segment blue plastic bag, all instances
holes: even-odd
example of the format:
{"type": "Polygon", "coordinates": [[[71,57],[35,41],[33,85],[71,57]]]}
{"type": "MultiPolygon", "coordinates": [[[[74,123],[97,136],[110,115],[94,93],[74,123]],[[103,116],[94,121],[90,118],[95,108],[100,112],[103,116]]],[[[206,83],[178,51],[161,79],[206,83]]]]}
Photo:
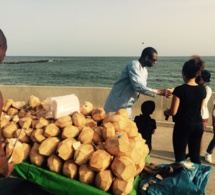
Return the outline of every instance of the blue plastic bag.
{"type": "MultiPolygon", "coordinates": [[[[153,176],[146,179],[144,179],[140,181],[139,190],[140,195],[184,195],[182,194],[191,195],[204,195],[205,193],[207,183],[211,172],[213,168],[210,166],[201,165],[193,163],[193,168],[191,169],[183,168],[176,174],[172,176],[164,178],[165,179],[161,180],[158,179],[153,176]],[[149,184],[149,185],[146,190],[143,190],[142,187],[145,183],[149,182],[150,180],[154,180],[157,182],[155,183],[149,184]]],[[[170,166],[168,165],[163,165],[166,166],[170,166]]]]}

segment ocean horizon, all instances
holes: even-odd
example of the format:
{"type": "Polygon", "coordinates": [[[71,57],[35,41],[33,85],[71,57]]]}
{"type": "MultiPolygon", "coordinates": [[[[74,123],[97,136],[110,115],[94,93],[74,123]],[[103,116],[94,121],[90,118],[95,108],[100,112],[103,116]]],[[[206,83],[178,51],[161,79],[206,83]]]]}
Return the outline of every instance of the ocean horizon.
{"type": "MultiPolygon", "coordinates": [[[[72,86],[95,87],[112,87],[112,86],[119,76],[122,70],[129,61],[138,59],[140,57],[134,56],[112,56],[108,57],[104,56],[6,56],[4,62],[0,66],[1,75],[0,80],[0,85],[19,85],[42,86],[72,86]]],[[[159,56],[157,62],[154,67],[149,68],[147,67],[149,73],[147,86],[153,88],[161,89],[166,88],[173,88],[183,83],[181,76],[181,70],[184,62],[188,60],[191,56],[159,56]]],[[[213,92],[215,89],[215,81],[214,77],[215,73],[215,56],[200,56],[206,63],[206,69],[211,72],[211,82],[207,84],[212,88],[213,92]]]]}

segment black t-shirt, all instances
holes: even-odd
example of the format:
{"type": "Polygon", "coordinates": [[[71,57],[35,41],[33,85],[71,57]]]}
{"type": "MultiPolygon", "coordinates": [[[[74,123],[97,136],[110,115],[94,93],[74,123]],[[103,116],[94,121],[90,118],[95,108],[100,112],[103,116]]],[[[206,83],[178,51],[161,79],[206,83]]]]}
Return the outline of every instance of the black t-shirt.
{"type": "Polygon", "coordinates": [[[147,115],[140,115],[135,117],[134,122],[136,123],[139,133],[141,133],[142,137],[146,140],[147,144],[149,142],[151,142],[151,136],[153,132],[156,128],[156,121],[149,116],[147,115]]]}
{"type": "Polygon", "coordinates": [[[179,86],[174,89],[173,94],[179,98],[180,100],[180,102],[178,110],[175,116],[173,116],[173,121],[176,122],[198,122],[202,121],[201,112],[201,107],[203,99],[206,97],[206,92],[205,87],[201,85],[193,86],[186,84],[182,84],[184,85],[179,86]]]}

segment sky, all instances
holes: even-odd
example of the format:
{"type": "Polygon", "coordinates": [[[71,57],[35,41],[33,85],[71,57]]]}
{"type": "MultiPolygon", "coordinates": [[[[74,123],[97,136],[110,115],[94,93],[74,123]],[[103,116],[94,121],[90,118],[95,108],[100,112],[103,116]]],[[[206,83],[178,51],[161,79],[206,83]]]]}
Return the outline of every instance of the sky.
{"type": "Polygon", "coordinates": [[[215,56],[215,0],[110,0],[0,0],[0,27],[6,35],[8,43],[7,55],[10,56],[139,56],[144,48],[150,46],[155,48],[158,52],[159,56],[188,56],[192,55],[209,56],[215,56]]]}

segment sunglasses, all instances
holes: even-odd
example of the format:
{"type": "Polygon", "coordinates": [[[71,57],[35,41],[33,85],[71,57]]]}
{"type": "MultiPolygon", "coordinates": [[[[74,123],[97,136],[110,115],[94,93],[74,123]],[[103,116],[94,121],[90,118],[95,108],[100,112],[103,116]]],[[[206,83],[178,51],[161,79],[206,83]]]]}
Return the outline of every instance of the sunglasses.
{"type": "Polygon", "coordinates": [[[158,59],[150,58],[151,61],[156,62],[157,60],[158,59]]]}

